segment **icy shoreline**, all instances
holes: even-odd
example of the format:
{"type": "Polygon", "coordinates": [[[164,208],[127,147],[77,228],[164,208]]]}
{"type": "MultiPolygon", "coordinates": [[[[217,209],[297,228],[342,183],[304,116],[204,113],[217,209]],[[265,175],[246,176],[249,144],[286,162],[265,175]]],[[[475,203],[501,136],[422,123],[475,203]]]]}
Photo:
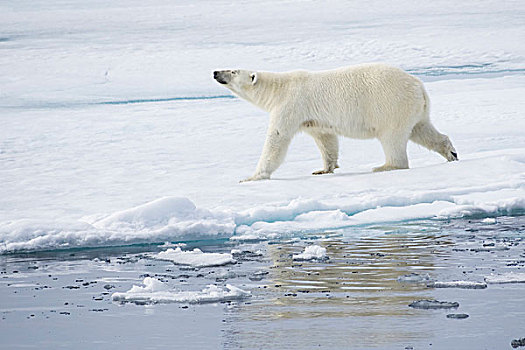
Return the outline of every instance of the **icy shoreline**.
{"type": "MultiPolygon", "coordinates": [[[[344,202],[339,199],[334,203],[312,200],[296,200],[281,206],[264,206],[236,213],[224,210],[214,211],[196,208],[188,198],[166,197],[136,207],[106,216],[101,219],[85,218],[78,222],[48,223],[44,224],[27,220],[14,221],[0,224],[0,254],[19,251],[32,251],[86,247],[102,247],[107,246],[205,239],[241,239],[248,236],[253,240],[284,237],[297,232],[305,233],[378,223],[397,222],[425,219],[439,219],[462,218],[518,213],[525,209],[525,197],[521,198],[517,197],[470,204],[461,204],[442,200],[405,206],[379,206],[369,209],[365,209],[349,215],[339,209],[331,209],[338,206],[337,202],[344,202]]],[[[396,197],[390,199],[390,203],[400,204],[407,201],[396,197]]],[[[372,199],[370,206],[376,205],[378,200],[372,199]]]]}

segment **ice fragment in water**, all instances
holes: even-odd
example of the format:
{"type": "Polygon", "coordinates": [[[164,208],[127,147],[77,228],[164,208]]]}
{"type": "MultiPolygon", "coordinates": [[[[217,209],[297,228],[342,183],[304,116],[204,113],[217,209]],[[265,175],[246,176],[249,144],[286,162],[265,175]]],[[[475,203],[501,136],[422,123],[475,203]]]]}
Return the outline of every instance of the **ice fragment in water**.
{"type": "Polygon", "coordinates": [[[461,281],[447,281],[449,282],[435,281],[437,282],[432,282],[428,284],[428,287],[439,288],[453,288],[474,289],[483,289],[487,288],[487,284],[483,282],[461,281]]]}
{"type": "Polygon", "coordinates": [[[410,307],[418,309],[444,309],[455,308],[459,307],[459,303],[455,302],[451,302],[432,300],[420,300],[412,302],[409,306],[410,307]]]}
{"type": "Polygon", "coordinates": [[[431,281],[430,275],[428,274],[421,275],[416,273],[409,273],[411,274],[404,275],[397,278],[397,281],[401,283],[426,283],[431,281]]]}
{"type": "Polygon", "coordinates": [[[194,267],[205,267],[227,265],[225,264],[236,263],[236,261],[230,253],[205,253],[196,247],[193,251],[183,251],[179,246],[175,249],[171,248],[152,256],[153,258],[171,261],[176,264],[183,265],[188,265],[194,267]]]}
{"type": "Polygon", "coordinates": [[[168,303],[189,303],[193,304],[222,302],[223,301],[240,300],[251,296],[251,293],[231,285],[227,284],[224,288],[219,286],[211,285],[206,286],[202,291],[180,291],[172,290],[165,284],[156,279],[150,277],[146,277],[143,282],[144,286],[138,286],[134,285],[128,292],[117,292],[112,295],[112,301],[131,302],[141,304],[168,303]]]}
{"type": "Polygon", "coordinates": [[[325,259],[327,258],[326,253],[326,248],[321,247],[316,245],[312,245],[305,248],[304,252],[297,255],[293,255],[293,260],[315,260],[313,259],[320,260],[325,259]]]}
{"type": "Polygon", "coordinates": [[[517,283],[525,283],[525,273],[520,273],[508,272],[510,273],[506,273],[498,275],[493,275],[487,276],[485,277],[485,281],[490,284],[496,284],[517,283]]]}
{"type": "Polygon", "coordinates": [[[525,346],[525,338],[520,338],[522,339],[515,339],[511,341],[511,345],[513,348],[517,348],[520,347],[525,346]]]}
{"type": "Polygon", "coordinates": [[[482,220],[482,223],[491,224],[496,224],[497,222],[495,218],[486,218],[482,220]]]}
{"type": "Polygon", "coordinates": [[[447,314],[446,318],[457,319],[465,319],[469,317],[469,316],[470,315],[461,313],[459,314],[447,314]]]}

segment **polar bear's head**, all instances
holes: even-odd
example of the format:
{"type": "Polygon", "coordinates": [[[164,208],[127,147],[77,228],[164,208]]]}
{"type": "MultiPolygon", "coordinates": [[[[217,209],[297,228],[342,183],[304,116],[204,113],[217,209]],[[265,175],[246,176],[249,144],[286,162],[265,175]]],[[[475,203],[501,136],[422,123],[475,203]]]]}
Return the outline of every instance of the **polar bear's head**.
{"type": "Polygon", "coordinates": [[[223,70],[221,71],[215,71],[213,75],[214,79],[221,84],[224,84],[228,88],[234,92],[238,93],[242,91],[246,91],[249,87],[254,86],[257,82],[257,72],[250,71],[246,70],[223,70]]]}
{"type": "Polygon", "coordinates": [[[269,112],[274,99],[275,91],[269,91],[273,85],[277,85],[272,83],[272,74],[268,72],[260,72],[245,70],[223,70],[219,71],[216,71],[212,74],[215,80],[233,92],[233,94],[269,112]]]}

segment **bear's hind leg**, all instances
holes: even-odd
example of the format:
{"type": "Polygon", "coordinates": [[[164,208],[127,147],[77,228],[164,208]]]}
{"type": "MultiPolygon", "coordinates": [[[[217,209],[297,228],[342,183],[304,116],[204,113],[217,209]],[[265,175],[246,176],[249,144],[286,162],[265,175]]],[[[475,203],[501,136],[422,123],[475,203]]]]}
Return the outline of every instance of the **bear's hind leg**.
{"type": "Polygon", "coordinates": [[[339,148],[338,139],[337,135],[333,134],[317,132],[313,132],[309,131],[308,133],[313,137],[321,153],[324,165],[324,169],[311,173],[314,175],[333,173],[335,169],[339,167],[337,163],[338,157],[338,152],[339,148]]]}
{"type": "Polygon", "coordinates": [[[373,169],[374,172],[379,172],[392,170],[399,169],[407,169],[408,167],[407,144],[408,140],[408,136],[406,133],[394,132],[389,133],[379,137],[385,156],[385,164],[379,167],[373,169]]]}
{"type": "Polygon", "coordinates": [[[454,161],[458,160],[457,153],[450,140],[446,135],[439,133],[431,123],[428,120],[419,122],[415,125],[410,136],[410,140],[440,154],[449,161],[454,161]]]}

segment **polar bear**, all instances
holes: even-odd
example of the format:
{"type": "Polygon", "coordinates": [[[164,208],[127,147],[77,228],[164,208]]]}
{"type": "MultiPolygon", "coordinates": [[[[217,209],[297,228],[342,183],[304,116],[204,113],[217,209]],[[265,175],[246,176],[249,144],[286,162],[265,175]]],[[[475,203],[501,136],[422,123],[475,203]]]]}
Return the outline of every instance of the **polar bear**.
{"type": "Polygon", "coordinates": [[[407,143],[410,140],[438,153],[449,161],[458,160],[456,151],[448,137],[438,132],[429,120],[429,98],[421,81],[398,68],[377,63],[356,65],[327,71],[295,71],[280,73],[233,70],[214,71],[213,75],[215,80],[229,89],[236,95],[270,113],[270,120],[264,145],[255,173],[244,181],[268,179],[284,160],[289,144],[296,133],[303,131],[312,136],[320,150],[324,165],[323,169],[312,174],[333,173],[338,166],[338,136],[362,139],[377,138],[381,143],[386,160],[384,165],[374,168],[374,172],[408,168],[407,143]]]}

